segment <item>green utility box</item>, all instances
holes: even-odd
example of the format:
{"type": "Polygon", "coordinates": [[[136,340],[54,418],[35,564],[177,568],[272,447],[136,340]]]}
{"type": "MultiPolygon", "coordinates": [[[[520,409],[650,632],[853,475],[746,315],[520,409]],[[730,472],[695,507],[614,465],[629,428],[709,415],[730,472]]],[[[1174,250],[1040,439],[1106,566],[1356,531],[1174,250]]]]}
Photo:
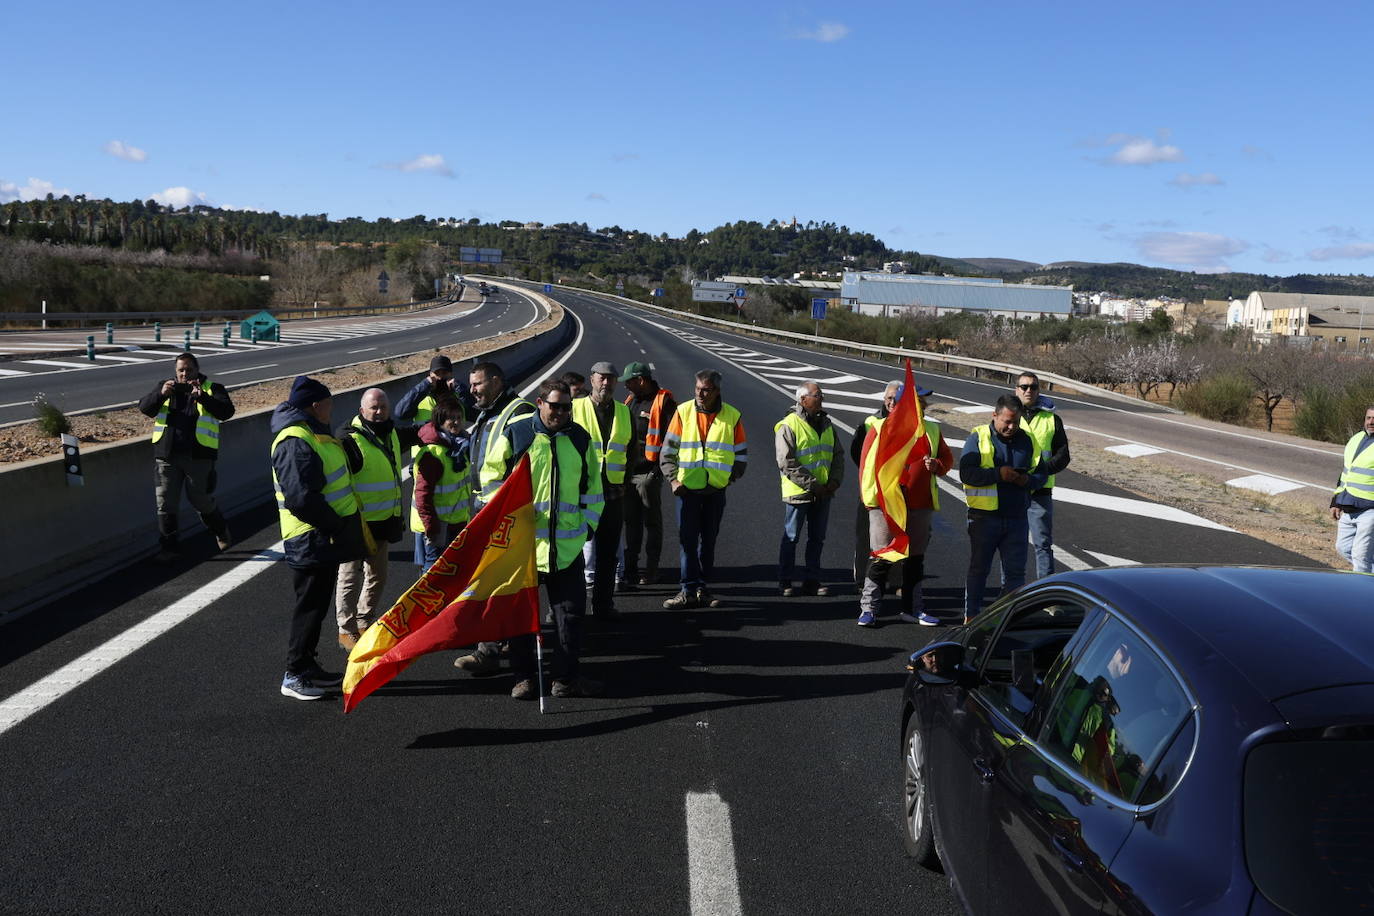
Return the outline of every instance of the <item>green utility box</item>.
{"type": "Polygon", "coordinates": [[[265,310],[257,313],[242,321],[240,327],[240,338],[245,340],[274,341],[280,341],[280,322],[265,310]]]}

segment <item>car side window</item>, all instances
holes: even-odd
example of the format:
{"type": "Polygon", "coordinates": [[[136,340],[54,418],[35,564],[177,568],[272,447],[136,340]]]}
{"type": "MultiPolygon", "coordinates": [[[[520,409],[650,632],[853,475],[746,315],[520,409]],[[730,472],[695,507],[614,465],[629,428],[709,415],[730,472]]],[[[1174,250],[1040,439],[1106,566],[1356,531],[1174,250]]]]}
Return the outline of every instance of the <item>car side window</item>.
{"type": "Polygon", "coordinates": [[[1146,779],[1192,714],[1186,692],[1166,665],[1130,628],[1110,616],[1084,647],[1077,660],[1064,672],[1052,707],[1047,712],[1040,744],[1048,751],[1093,784],[1128,802],[1144,804],[1159,798],[1165,788],[1161,780],[1178,778],[1182,763],[1175,762],[1172,773],[1160,772],[1158,781],[1146,779]]]}
{"type": "Polygon", "coordinates": [[[1000,710],[1016,725],[1023,728],[1042,686],[1063,649],[1072,639],[1087,616],[1087,610],[1079,603],[1064,599],[1040,601],[1013,609],[1005,626],[995,639],[990,641],[979,657],[982,682],[978,688],[979,693],[1000,710]]]}

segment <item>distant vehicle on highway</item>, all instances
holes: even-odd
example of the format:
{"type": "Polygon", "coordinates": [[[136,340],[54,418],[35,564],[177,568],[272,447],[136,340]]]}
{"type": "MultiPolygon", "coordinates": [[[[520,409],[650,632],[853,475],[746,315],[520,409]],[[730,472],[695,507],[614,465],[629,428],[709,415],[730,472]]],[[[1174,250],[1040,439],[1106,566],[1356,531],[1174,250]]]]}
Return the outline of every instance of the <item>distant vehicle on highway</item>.
{"type": "Polygon", "coordinates": [[[1000,600],[971,623],[913,654],[902,704],[906,852],[928,866],[938,860],[971,913],[1340,913],[1368,911],[1374,901],[1374,576],[1329,570],[1213,567],[1132,567],[1069,572],[1043,579],[1000,600]]]}

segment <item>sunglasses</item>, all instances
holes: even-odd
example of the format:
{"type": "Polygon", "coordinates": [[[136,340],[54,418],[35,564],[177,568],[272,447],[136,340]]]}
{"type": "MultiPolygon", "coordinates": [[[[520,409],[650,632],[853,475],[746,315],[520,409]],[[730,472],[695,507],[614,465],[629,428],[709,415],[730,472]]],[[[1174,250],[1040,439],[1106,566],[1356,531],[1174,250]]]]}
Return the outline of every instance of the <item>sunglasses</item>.
{"type": "Polygon", "coordinates": [[[551,409],[561,411],[570,411],[572,408],[572,402],[558,402],[544,401],[543,403],[551,409]]]}
{"type": "Polygon", "coordinates": [[[1037,390],[1040,386],[1037,384],[1018,384],[1017,387],[1021,390],[1037,390]]]}

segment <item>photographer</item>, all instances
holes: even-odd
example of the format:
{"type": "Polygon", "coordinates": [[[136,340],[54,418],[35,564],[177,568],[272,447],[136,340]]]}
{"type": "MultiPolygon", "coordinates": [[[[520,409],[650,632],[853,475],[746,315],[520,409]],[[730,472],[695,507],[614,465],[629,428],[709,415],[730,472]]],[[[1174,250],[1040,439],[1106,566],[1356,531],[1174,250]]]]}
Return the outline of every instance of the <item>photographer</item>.
{"type": "Polygon", "coordinates": [[[175,357],[175,378],[162,381],[139,402],[139,410],[154,420],[152,440],[155,463],[155,496],[161,548],[156,558],[160,562],[171,562],[178,557],[178,512],[182,490],[215,538],[220,551],[232,544],[227,524],[212,495],[215,484],[215,462],[217,457],[221,422],[233,416],[235,409],[224,387],[210,381],[201,373],[196,357],[188,352],[175,357]]]}
{"type": "Polygon", "coordinates": [[[454,377],[453,367],[450,359],[442,354],[432,358],[428,373],[397,402],[394,415],[397,420],[421,426],[430,420],[436,400],[442,394],[451,393],[460,401],[467,416],[472,416],[475,411],[472,397],[466,385],[454,377]]]}

